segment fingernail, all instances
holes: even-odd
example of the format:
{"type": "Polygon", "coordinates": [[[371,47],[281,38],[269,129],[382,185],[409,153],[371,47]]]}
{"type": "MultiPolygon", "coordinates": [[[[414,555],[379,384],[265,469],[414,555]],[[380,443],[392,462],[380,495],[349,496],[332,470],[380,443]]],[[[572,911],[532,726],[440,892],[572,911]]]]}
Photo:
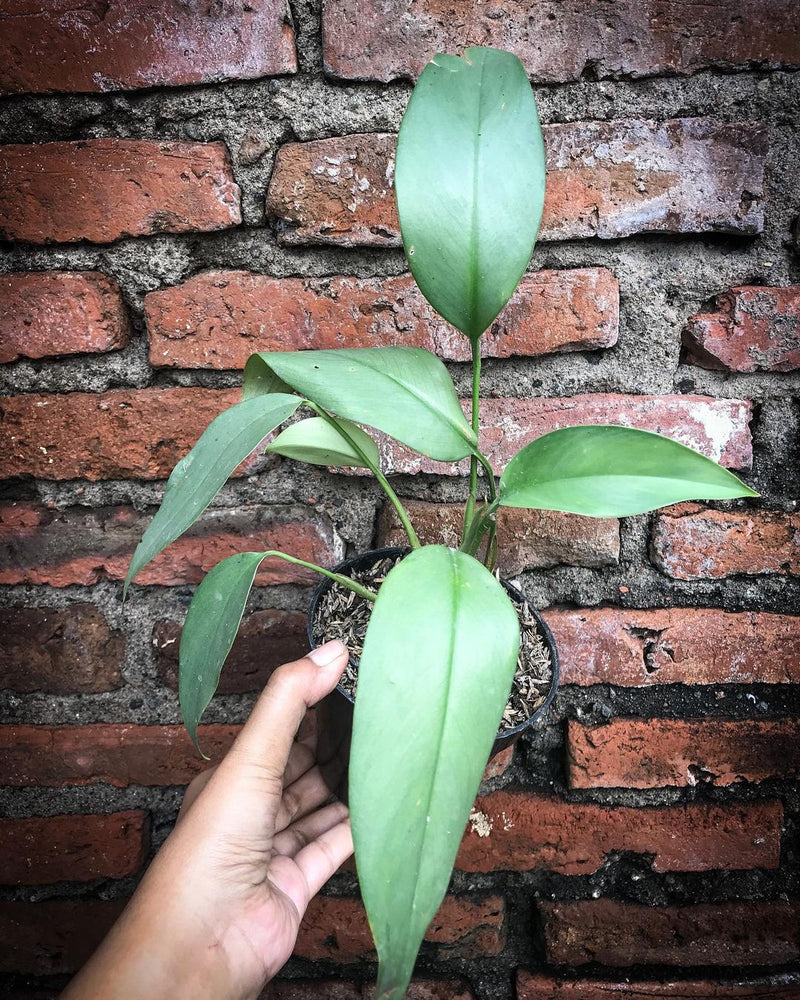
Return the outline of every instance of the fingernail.
{"type": "Polygon", "coordinates": [[[328,665],[348,650],[341,640],[336,639],[328,642],[310,652],[309,657],[316,665],[322,667],[328,665]]]}

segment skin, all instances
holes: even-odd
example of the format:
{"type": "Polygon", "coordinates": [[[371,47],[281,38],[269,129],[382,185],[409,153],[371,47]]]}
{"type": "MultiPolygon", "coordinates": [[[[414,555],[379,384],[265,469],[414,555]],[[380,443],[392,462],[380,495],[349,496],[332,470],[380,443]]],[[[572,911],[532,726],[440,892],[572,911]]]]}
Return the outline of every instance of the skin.
{"type": "Polygon", "coordinates": [[[331,800],[316,763],[314,738],[300,728],[308,709],[334,688],[347,664],[347,648],[339,641],[332,641],[301,660],[277,668],[236,741],[221,763],[198,776],[188,787],[176,825],[122,915],[94,956],[68,987],[61,1000],[161,1000],[205,1000],[242,1000],[255,997],[292,954],[301,919],[310,900],[353,851],[347,807],[331,800]]]}

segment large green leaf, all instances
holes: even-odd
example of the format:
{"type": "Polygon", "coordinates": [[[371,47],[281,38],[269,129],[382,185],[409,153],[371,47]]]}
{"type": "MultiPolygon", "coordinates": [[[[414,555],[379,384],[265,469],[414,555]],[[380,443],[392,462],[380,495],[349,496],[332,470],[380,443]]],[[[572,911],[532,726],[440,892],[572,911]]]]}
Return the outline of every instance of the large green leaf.
{"type": "Polygon", "coordinates": [[[415,86],[398,137],[395,177],[396,196],[403,240],[410,269],[425,297],[444,318],[475,342],[491,324],[514,291],[530,260],[542,213],[545,185],[544,145],[533,94],[522,63],[510,53],[488,48],[469,48],[463,58],[438,54],[426,67],[415,86]]]}
{"type": "Polygon", "coordinates": [[[598,517],[620,517],[642,513],[666,505],[692,499],[725,499],[758,495],[735,476],[708,458],[669,438],[646,431],[615,426],[591,425],[570,427],[546,434],[522,449],[507,465],[500,480],[500,503],[505,506],[557,510],[598,517]]]}
{"type": "Polygon", "coordinates": [[[375,467],[379,466],[380,456],[375,441],[358,426],[346,420],[336,421],[336,427],[320,416],[299,421],[283,430],[265,450],[300,461],[326,466],[369,467],[363,456],[375,467]],[[343,436],[337,428],[341,428],[348,437],[343,436]]]}
{"type": "Polygon", "coordinates": [[[376,428],[427,456],[442,461],[456,461],[469,455],[476,447],[476,438],[462,411],[450,376],[442,362],[428,351],[418,348],[376,348],[252,354],[246,365],[244,377],[244,398],[275,391],[274,387],[288,386],[332,413],[350,420],[376,428]]]}
{"type": "Polygon", "coordinates": [[[399,1000],[409,980],[420,943],[445,894],[453,864],[512,683],[519,644],[518,618],[500,583],[477,561],[464,553],[441,546],[427,546],[413,552],[390,572],[377,595],[360,663],[349,774],[349,800],[359,882],[379,956],[378,996],[399,1000]]]}
{"type": "Polygon", "coordinates": [[[155,556],[184,532],[199,517],[234,470],[274,428],[290,416],[302,402],[296,395],[276,394],[257,397],[235,405],[224,412],[212,422],[189,453],[176,465],[168,480],[162,504],[147,529],[132,558],[125,581],[123,595],[137,573],[155,556]]]}
{"type": "Polygon", "coordinates": [[[179,652],[179,698],[183,720],[192,739],[197,746],[197,726],[217,687],[222,667],[235,638],[258,567],[268,553],[262,552],[245,552],[224,559],[209,571],[195,591],[182,631],[179,652]]]}

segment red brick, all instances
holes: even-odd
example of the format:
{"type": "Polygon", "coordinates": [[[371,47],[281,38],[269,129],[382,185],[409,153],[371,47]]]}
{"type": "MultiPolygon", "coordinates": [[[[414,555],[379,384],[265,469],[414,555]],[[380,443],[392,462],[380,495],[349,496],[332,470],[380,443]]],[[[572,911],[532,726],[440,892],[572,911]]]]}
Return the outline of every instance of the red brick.
{"type": "MultiPolygon", "coordinates": [[[[127,507],[51,509],[23,502],[0,506],[0,538],[5,554],[0,569],[0,583],[42,583],[59,587],[124,579],[133,551],[151,519],[127,507]]],[[[342,560],[345,547],[326,515],[296,508],[255,506],[207,510],[187,533],[165,550],[137,575],[135,584],[172,586],[198,582],[218,561],[238,552],[277,549],[320,565],[333,565],[342,560]]],[[[316,583],[319,578],[315,572],[273,557],[265,560],[255,580],[258,586],[280,583],[316,583]]]]}
{"type": "MultiPolygon", "coordinates": [[[[539,240],[594,238],[612,239],[644,232],[716,232],[757,233],[763,229],[762,193],[767,141],[765,126],[748,123],[725,124],[709,119],[684,119],[662,122],[642,121],[582,122],[544,126],[549,180],[539,240]]],[[[315,244],[397,246],[401,244],[393,190],[395,135],[369,133],[283,145],[279,150],[267,197],[267,215],[278,223],[278,239],[285,244],[315,244]]]]}
{"type": "MultiPolygon", "coordinates": [[[[374,1000],[374,984],[365,984],[361,986],[336,980],[293,980],[284,982],[273,981],[267,985],[259,1000],[374,1000]]],[[[473,995],[467,986],[462,982],[450,980],[413,980],[408,987],[407,1000],[473,1000],[473,995]]]]}
{"type": "Polygon", "coordinates": [[[416,78],[434,52],[460,52],[470,45],[486,45],[511,50],[521,58],[534,82],[548,83],[612,77],[687,74],[709,67],[747,67],[751,63],[800,66],[800,15],[791,0],[715,0],[698,9],[675,0],[661,0],[646,7],[636,0],[622,0],[603,8],[602,21],[590,0],[567,3],[551,0],[527,6],[519,17],[500,7],[475,5],[462,0],[444,5],[439,0],[379,2],[375,0],[348,0],[324,6],[323,25],[325,69],[336,78],[387,81],[400,78],[416,78]],[[747,30],[757,24],[759,31],[747,30]]]}
{"type": "Polygon", "coordinates": [[[783,811],[779,802],[720,806],[697,804],[651,807],[613,807],[588,803],[572,804],[550,797],[520,792],[497,791],[477,800],[455,864],[457,869],[474,872],[550,870],[567,875],[588,875],[600,869],[609,854],[622,851],[651,856],[654,871],[701,871],[721,869],[778,868],[783,811]]]}
{"type": "Polygon", "coordinates": [[[561,659],[561,683],[582,685],[603,684],[637,687],[665,684],[800,683],[800,617],[756,612],[729,613],[713,609],[624,610],[609,608],[570,610],[549,608],[544,615],[554,635],[561,659]]]}
{"type": "MultiPolygon", "coordinates": [[[[210,765],[201,758],[182,725],[148,726],[115,723],[80,726],[0,726],[0,785],[23,787],[31,785],[46,786],[82,786],[102,781],[119,788],[135,784],[149,786],[182,786],[210,765]]],[[[200,745],[213,763],[218,762],[231,745],[240,727],[229,725],[206,725],[199,728],[200,745]]]]}
{"type": "Polygon", "coordinates": [[[729,982],[698,980],[632,982],[628,979],[613,982],[587,979],[575,980],[554,979],[549,976],[534,974],[518,969],[516,986],[517,1000],[612,1000],[617,997],[627,1000],[647,1000],[664,997],[682,1000],[776,1000],[796,1000],[800,995],[800,983],[787,981],[784,977],[779,984],[760,981],[742,982],[739,977],[729,982]]]}
{"type": "Polygon", "coordinates": [[[514,753],[514,745],[512,744],[491,758],[487,764],[482,781],[491,780],[502,776],[512,764],[514,753]]]}
{"type": "MultiPolygon", "coordinates": [[[[498,514],[498,564],[502,574],[511,578],[527,569],[565,564],[600,567],[618,563],[620,549],[619,522],[615,519],[587,518],[559,512],[501,508],[498,514]]],[[[422,501],[404,501],[404,505],[423,544],[460,544],[464,507],[454,504],[441,504],[422,501]]],[[[390,546],[405,544],[406,537],[393,507],[387,503],[383,507],[378,526],[378,544],[390,546]]]]}
{"type": "MultiPolygon", "coordinates": [[[[498,474],[518,451],[537,437],[556,429],[577,424],[617,424],[656,432],[672,437],[730,468],[746,468],[752,464],[752,441],[749,425],[752,408],[749,401],[689,395],[648,396],[644,395],[588,394],[572,397],[519,399],[511,398],[484,398],[480,405],[481,446],[498,474]]],[[[378,435],[384,472],[413,474],[421,472],[449,475],[468,475],[469,461],[450,464],[432,461],[382,435],[378,435]]],[[[469,413],[469,402],[463,400],[464,413],[469,413]]]]}
{"type": "Polygon", "coordinates": [[[139,872],[146,856],[149,842],[149,826],[146,813],[138,810],[100,815],[64,815],[10,819],[0,818],[0,883],[7,885],[34,885],[70,881],[84,882],[102,878],[121,878],[139,872]]]}
{"type": "MultiPolygon", "coordinates": [[[[434,312],[409,276],[361,279],[349,277],[314,279],[276,278],[239,271],[212,271],[192,278],[181,285],[148,294],[145,299],[151,363],[156,366],[241,369],[253,351],[324,349],[346,347],[421,346],[448,360],[469,361],[470,351],[468,341],[434,312]]],[[[619,291],[616,279],[604,267],[527,274],[503,313],[480,343],[484,357],[532,356],[558,351],[606,348],[616,343],[619,317],[619,291]]]]}
{"type": "Polygon", "coordinates": [[[38,358],[81,353],[104,352],[124,347],[129,342],[131,330],[118,285],[115,280],[99,272],[53,272],[7,274],[0,277],[0,362],[11,362],[21,357],[38,358]]]}
{"type": "Polygon", "coordinates": [[[106,935],[121,912],[127,900],[50,900],[36,903],[0,901],[0,939],[5,943],[0,952],[0,971],[44,975],[74,973],[85,963],[106,935]]]}
{"type": "MultiPolygon", "coordinates": [[[[0,476],[30,475],[48,479],[167,478],[177,462],[195,443],[210,422],[224,410],[241,400],[241,391],[191,388],[155,389],[114,389],[105,393],[30,394],[0,398],[0,476]]],[[[257,463],[252,458],[244,467],[244,471],[252,471],[257,463]]]]}
{"type": "Polygon", "coordinates": [[[337,980],[293,980],[281,982],[272,980],[265,988],[257,1000],[365,1000],[362,988],[353,983],[344,983],[337,980]]]}
{"type": "Polygon", "coordinates": [[[718,312],[698,314],[690,318],[683,335],[687,363],[713,369],[742,372],[765,371],[790,371],[800,367],[800,286],[784,287],[750,287],[734,287],[717,299],[718,312]]]}
{"type": "Polygon", "coordinates": [[[800,551],[797,544],[800,515],[766,511],[735,511],[725,512],[706,509],[696,504],[683,504],[671,508],[659,514],[655,522],[652,540],[652,558],[656,566],[671,577],[684,580],[721,578],[737,574],[799,574],[800,570],[800,551]]]}
{"type": "MultiPolygon", "coordinates": [[[[305,656],[309,647],[306,632],[306,614],[278,609],[270,609],[253,613],[244,619],[225,664],[218,689],[219,694],[233,694],[262,690],[275,667],[305,656]]],[[[178,623],[163,620],[156,623],[153,634],[153,644],[155,648],[159,675],[163,681],[176,691],[178,684],[178,656],[181,627],[178,623]]]]}
{"type": "Polygon", "coordinates": [[[221,143],[158,142],[129,139],[95,139],[70,142],[0,146],[0,239],[41,244],[86,240],[96,243],[110,243],[124,236],[211,231],[240,224],[240,190],[235,183],[226,147],[221,143]]]}
{"type": "MultiPolygon", "coordinates": [[[[407,1000],[473,1000],[473,994],[465,984],[457,981],[416,980],[411,982],[407,994],[407,1000]]],[[[370,986],[364,986],[364,1000],[371,1000],[374,995],[374,988],[370,986]]]]}
{"type": "MultiPolygon", "coordinates": [[[[183,725],[143,726],[118,723],[81,726],[0,726],[0,786],[83,786],[103,781],[118,788],[133,785],[156,786],[182,786],[211,765],[199,756],[183,725]]],[[[218,762],[231,745],[241,727],[237,725],[205,725],[199,727],[199,742],[212,763],[218,762]]],[[[505,752],[488,765],[490,769],[510,764],[510,756],[505,752]]],[[[498,776],[496,772],[485,774],[486,778],[498,776]]]]}
{"type": "MultiPolygon", "coordinates": [[[[311,901],[302,922],[294,952],[294,956],[314,961],[329,960],[346,963],[375,957],[374,946],[363,905],[360,900],[342,897],[318,896],[311,901]]],[[[496,896],[483,897],[477,902],[460,897],[447,896],[425,935],[425,942],[433,947],[437,957],[443,959],[494,956],[502,952],[505,940],[504,921],[505,908],[503,900],[496,896]]]]}
{"type": "Polygon", "coordinates": [[[283,0],[250,0],[245,4],[186,4],[177,0],[145,0],[134,5],[122,0],[107,0],[100,13],[87,6],[78,12],[73,0],[57,0],[33,11],[27,0],[7,0],[0,16],[0,93],[95,92],[255,78],[297,71],[294,35],[283,0]]]}
{"type": "Polygon", "coordinates": [[[0,609],[0,635],[4,636],[0,649],[0,687],[19,692],[41,691],[55,694],[78,693],[95,693],[113,690],[123,685],[120,670],[124,655],[125,643],[121,632],[110,629],[102,614],[90,604],[76,604],[63,609],[11,607],[0,609]]]}
{"type": "Polygon", "coordinates": [[[569,903],[539,903],[544,922],[547,960],[556,965],[580,965],[592,962],[618,967],[646,964],[658,964],[681,967],[707,965],[733,966],[782,964],[795,961],[800,955],[800,908],[796,902],[747,900],[687,906],[654,907],[602,899],[569,903]]]}
{"type": "Polygon", "coordinates": [[[800,775],[800,723],[793,720],[769,721],[724,721],[705,719],[696,721],[653,719],[645,720],[619,719],[599,727],[587,727],[574,720],[569,721],[568,740],[569,782],[575,788],[614,787],[647,788],[704,784],[729,785],[741,781],[758,782],[771,778],[794,778],[800,775]]]}

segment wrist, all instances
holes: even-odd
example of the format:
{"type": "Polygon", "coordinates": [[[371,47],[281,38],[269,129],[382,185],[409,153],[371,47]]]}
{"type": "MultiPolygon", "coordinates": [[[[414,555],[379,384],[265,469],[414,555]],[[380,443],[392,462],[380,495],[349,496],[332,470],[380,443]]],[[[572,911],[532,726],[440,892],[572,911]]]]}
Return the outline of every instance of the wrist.
{"type": "Polygon", "coordinates": [[[98,950],[64,993],[63,1000],[93,1000],[100,996],[107,1000],[249,1000],[258,994],[260,986],[250,990],[229,962],[223,928],[207,926],[199,914],[207,909],[188,900],[165,899],[156,885],[143,884],[98,950]]]}

